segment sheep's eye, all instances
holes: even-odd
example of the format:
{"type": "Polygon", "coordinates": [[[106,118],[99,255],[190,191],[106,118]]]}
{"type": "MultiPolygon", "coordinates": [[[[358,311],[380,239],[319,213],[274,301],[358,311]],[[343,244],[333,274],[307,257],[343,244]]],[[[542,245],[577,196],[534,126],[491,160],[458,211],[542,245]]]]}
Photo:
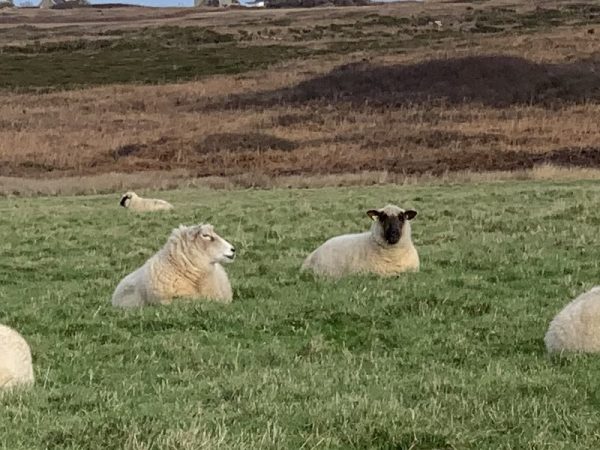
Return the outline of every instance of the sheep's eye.
{"type": "Polygon", "coordinates": [[[213,241],[214,241],[214,237],[208,234],[202,234],[201,237],[206,240],[213,241]]]}

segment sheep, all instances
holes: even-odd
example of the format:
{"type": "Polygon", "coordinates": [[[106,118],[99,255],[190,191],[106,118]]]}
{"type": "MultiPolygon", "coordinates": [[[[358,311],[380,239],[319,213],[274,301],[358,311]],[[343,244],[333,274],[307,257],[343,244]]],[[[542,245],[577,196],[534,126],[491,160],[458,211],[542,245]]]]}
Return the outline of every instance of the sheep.
{"type": "Polygon", "coordinates": [[[419,257],[411,239],[411,229],[409,221],[413,219],[418,213],[413,210],[405,210],[393,205],[388,205],[380,209],[367,211],[367,215],[374,221],[369,231],[357,234],[348,234],[335,237],[328,240],[308,256],[302,266],[302,271],[311,270],[318,275],[334,278],[356,273],[372,273],[382,276],[392,276],[403,272],[419,270],[419,257]]]}
{"type": "Polygon", "coordinates": [[[548,353],[567,352],[600,352],[600,286],[595,286],[590,290],[578,296],[563,308],[553,319],[550,324],[544,339],[548,353]]]}
{"type": "Polygon", "coordinates": [[[173,205],[166,201],[158,199],[151,199],[139,197],[135,192],[127,191],[121,198],[119,204],[123,207],[130,209],[137,212],[142,212],[164,210],[169,210],[173,209],[173,205]]]}
{"type": "Polygon", "coordinates": [[[114,291],[111,305],[121,307],[133,307],[154,304],[170,304],[175,297],[204,298],[230,304],[233,296],[230,282],[222,264],[232,262],[235,257],[235,248],[215,232],[213,227],[210,223],[192,226],[181,225],[173,230],[165,245],[139,268],[122,279],[114,291]]]}
{"type": "Polygon", "coordinates": [[[23,387],[32,385],[34,382],[34,375],[30,348],[26,341],[16,330],[4,325],[0,325],[0,390],[13,388],[19,386],[23,387]]]}

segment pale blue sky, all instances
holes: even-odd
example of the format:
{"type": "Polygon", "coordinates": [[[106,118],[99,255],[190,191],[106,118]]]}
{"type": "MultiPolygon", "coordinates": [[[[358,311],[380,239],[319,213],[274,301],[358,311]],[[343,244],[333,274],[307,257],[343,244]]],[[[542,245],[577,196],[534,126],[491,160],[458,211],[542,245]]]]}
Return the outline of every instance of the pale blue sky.
{"type": "MultiPolygon", "coordinates": [[[[91,4],[114,3],[122,3],[156,7],[190,7],[194,5],[194,0],[91,0],[91,4]]],[[[27,0],[15,0],[15,4],[19,5],[27,0]]],[[[39,4],[40,0],[28,0],[35,5],[39,4]]],[[[244,0],[240,0],[241,3],[244,3],[244,0]]]]}
{"type": "MultiPolygon", "coordinates": [[[[92,4],[111,3],[125,3],[132,4],[155,7],[190,7],[194,5],[194,0],[90,0],[92,4]]],[[[29,0],[29,2],[35,5],[39,4],[40,0],[29,0]]],[[[19,5],[27,0],[15,0],[15,4],[19,5]]],[[[254,0],[238,0],[242,3],[254,0]]],[[[401,0],[378,0],[381,1],[403,1],[401,0]]],[[[419,2],[423,0],[415,0],[419,2]]]]}
{"type": "MultiPolygon", "coordinates": [[[[114,3],[119,3],[141,5],[145,6],[160,7],[185,7],[194,5],[194,0],[91,0],[91,4],[114,3]]],[[[19,5],[26,1],[35,5],[39,4],[40,0],[15,0],[15,4],[19,5]]]]}

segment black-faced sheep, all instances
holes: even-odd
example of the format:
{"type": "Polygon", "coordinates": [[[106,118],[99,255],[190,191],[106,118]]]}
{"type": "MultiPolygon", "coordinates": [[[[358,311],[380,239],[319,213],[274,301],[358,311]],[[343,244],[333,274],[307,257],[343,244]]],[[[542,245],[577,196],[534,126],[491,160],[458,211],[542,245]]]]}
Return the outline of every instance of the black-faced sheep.
{"type": "Polygon", "coordinates": [[[311,270],[317,274],[334,278],[355,273],[372,273],[384,276],[390,276],[409,271],[419,271],[419,257],[411,239],[411,229],[409,221],[413,219],[417,213],[413,210],[405,210],[393,205],[388,205],[381,209],[367,211],[367,215],[374,221],[370,231],[358,234],[350,234],[338,236],[328,240],[307,257],[302,266],[302,270],[311,270]]]}
{"type": "Polygon", "coordinates": [[[150,304],[169,304],[175,297],[204,298],[230,304],[232,297],[232,290],[227,274],[221,264],[233,261],[235,254],[235,248],[216,233],[210,224],[189,226],[182,226],[173,230],[166,244],[141,267],[124,278],[118,285],[112,297],[113,306],[129,307],[142,306],[150,304]]]}
{"type": "Polygon", "coordinates": [[[143,212],[165,210],[173,209],[173,205],[166,201],[158,199],[153,199],[143,198],[137,195],[135,192],[129,191],[122,196],[119,202],[120,206],[130,209],[137,212],[143,212]]]}

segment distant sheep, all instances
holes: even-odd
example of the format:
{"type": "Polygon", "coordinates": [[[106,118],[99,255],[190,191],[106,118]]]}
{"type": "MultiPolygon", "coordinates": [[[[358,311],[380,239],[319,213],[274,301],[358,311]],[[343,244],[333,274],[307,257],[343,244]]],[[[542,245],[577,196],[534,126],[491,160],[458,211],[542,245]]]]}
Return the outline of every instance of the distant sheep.
{"type": "Polygon", "coordinates": [[[133,307],[151,304],[170,304],[175,297],[202,298],[210,299],[229,304],[232,299],[232,289],[227,275],[221,263],[232,262],[235,256],[235,248],[216,233],[211,224],[193,226],[184,226],[174,229],[165,245],[141,267],[125,277],[118,285],[112,297],[112,305],[123,307],[133,307]]]}
{"type": "Polygon", "coordinates": [[[151,199],[139,197],[135,192],[129,191],[122,196],[120,200],[120,206],[130,209],[137,212],[142,212],[164,210],[168,210],[173,209],[173,205],[166,201],[158,199],[151,199]]]}
{"type": "Polygon", "coordinates": [[[600,352],[600,286],[597,286],[580,295],[564,307],[552,320],[544,339],[548,352],[552,353],[561,352],[600,352]]]}
{"type": "Polygon", "coordinates": [[[7,389],[19,386],[28,386],[34,384],[34,377],[31,353],[29,346],[25,340],[18,332],[11,328],[0,324],[0,389],[7,389]]]}
{"type": "Polygon", "coordinates": [[[413,219],[418,213],[413,210],[405,210],[393,205],[388,205],[382,209],[366,211],[373,221],[370,231],[358,234],[350,234],[338,236],[328,240],[307,257],[302,266],[302,270],[311,270],[317,274],[335,278],[354,273],[372,273],[384,276],[390,276],[409,271],[419,271],[419,257],[411,239],[411,229],[409,221],[413,219]]]}

